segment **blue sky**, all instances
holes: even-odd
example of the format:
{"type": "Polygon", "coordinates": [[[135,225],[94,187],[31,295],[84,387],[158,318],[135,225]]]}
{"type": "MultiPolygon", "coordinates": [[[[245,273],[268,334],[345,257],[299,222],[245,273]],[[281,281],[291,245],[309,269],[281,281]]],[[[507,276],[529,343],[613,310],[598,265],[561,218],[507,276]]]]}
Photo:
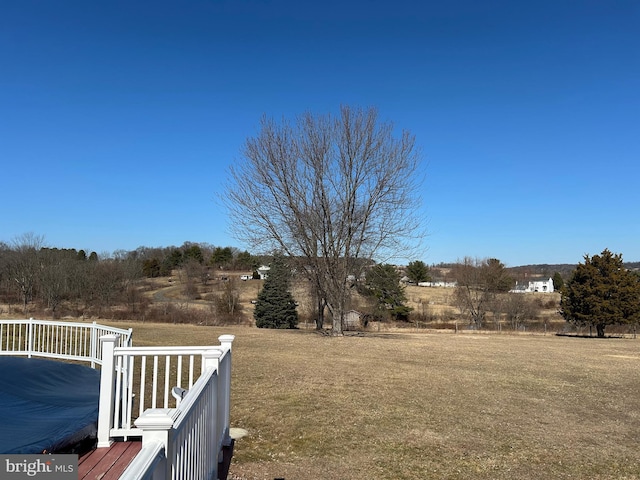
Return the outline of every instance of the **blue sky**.
{"type": "Polygon", "coordinates": [[[195,242],[244,247],[228,235],[227,217],[215,198],[223,188],[228,166],[237,159],[244,139],[256,133],[261,115],[291,117],[302,112],[335,113],[341,104],[378,108],[380,117],[414,133],[424,154],[423,204],[427,230],[425,263],[449,262],[465,256],[498,258],[510,266],[538,263],[575,263],[608,247],[628,261],[640,261],[640,166],[640,4],[636,1],[510,1],[498,0],[406,1],[252,1],[230,0],[156,1],[17,0],[0,3],[0,241],[9,242],[27,232],[43,235],[48,246],[103,252],[195,242]]]}

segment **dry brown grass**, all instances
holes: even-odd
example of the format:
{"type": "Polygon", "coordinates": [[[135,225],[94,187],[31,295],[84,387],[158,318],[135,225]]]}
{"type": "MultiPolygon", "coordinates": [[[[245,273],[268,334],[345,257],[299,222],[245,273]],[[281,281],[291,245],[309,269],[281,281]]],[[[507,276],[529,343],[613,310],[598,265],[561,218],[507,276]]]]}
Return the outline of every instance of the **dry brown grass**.
{"type": "Polygon", "coordinates": [[[236,334],[233,356],[232,426],[246,429],[250,434],[237,442],[230,478],[235,479],[420,479],[430,478],[517,479],[587,478],[592,479],[640,479],[640,352],[638,339],[593,339],[527,335],[408,333],[363,334],[334,339],[308,331],[276,331],[242,327],[200,327],[188,325],[132,324],[135,344],[214,344],[221,333],[236,334]]]}

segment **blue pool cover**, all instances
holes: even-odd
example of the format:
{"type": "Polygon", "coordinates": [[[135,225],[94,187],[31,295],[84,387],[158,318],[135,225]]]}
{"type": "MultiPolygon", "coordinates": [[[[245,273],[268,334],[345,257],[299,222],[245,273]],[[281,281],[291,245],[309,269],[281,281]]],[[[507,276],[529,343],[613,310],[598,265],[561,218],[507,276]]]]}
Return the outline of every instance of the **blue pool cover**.
{"type": "Polygon", "coordinates": [[[0,356],[0,454],[65,453],[75,444],[96,436],[99,399],[100,371],[86,366],[50,360],[0,356]]]}

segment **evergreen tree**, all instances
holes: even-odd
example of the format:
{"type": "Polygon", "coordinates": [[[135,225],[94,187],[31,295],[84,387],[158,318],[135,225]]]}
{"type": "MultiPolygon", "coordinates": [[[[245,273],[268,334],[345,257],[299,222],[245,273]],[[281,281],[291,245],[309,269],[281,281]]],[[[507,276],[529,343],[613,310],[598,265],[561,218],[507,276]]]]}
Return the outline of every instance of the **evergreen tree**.
{"type": "Polygon", "coordinates": [[[609,325],[633,323],[638,321],[640,316],[640,281],[636,275],[624,268],[621,254],[614,255],[606,248],[600,255],[584,256],[584,263],[579,263],[572,276],[567,283],[562,293],[561,304],[561,313],[567,322],[580,326],[595,326],[599,337],[604,337],[605,327],[609,325]]]}
{"type": "Polygon", "coordinates": [[[183,253],[179,250],[177,248],[173,247],[170,253],[165,257],[165,261],[169,270],[180,266],[183,262],[183,253]]]}
{"type": "Polygon", "coordinates": [[[161,266],[160,261],[156,258],[149,258],[142,261],[142,267],[143,275],[149,278],[155,278],[160,276],[161,270],[161,266]]]}
{"type": "Polygon", "coordinates": [[[559,272],[555,272],[552,278],[553,283],[554,291],[558,292],[561,291],[564,286],[564,281],[561,274],[559,272]]]}
{"type": "Polygon", "coordinates": [[[203,263],[204,259],[202,249],[199,245],[195,244],[190,244],[184,243],[183,248],[182,261],[185,262],[189,260],[194,260],[201,264],[203,263]]]}
{"type": "Polygon", "coordinates": [[[268,276],[265,280],[262,290],[259,292],[254,312],[254,319],[258,328],[277,328],[281,329],[290,328],[296,328],[298,321],[298,315],[295,302],[290,291],[290,282],[291,272],[289,267],[283,256],[277,254],[271,263],[268,276]]]}
{"type": "Polygon", "coordinates": [[[412,309],[404,304],[407,300],[405,293],[404,288],[400,283],[400,276],[396,269],[393,265],[385,264],[379,264],[370,269],[366,274],[365,287],[364,293],[374,296],[377,300],[377,309],[397,320],[406,320],[411,310],[412,309]]]}
{"type": "Polygon", "coordinates": [[[216,267],[223,267],[232,262],[233,258],[233,251],[231,247],[216,247],[212,254],[210,261],[210,264],[216,267]]]}
{"type": "Polygon", "coordinates": [[[406,273],[410,281],[417,284],[417,283],[430,281],[430,276],[428,267],[423,261],[417,260],[408,264],[406,269],[406,273]]]}
{"type": "Polygon", "coordinates": [[[505,265],[500,260],[493,258],[489,258],[482,267],[487,289],[489,292],[496,293],[506,293],[512,288],[514,281],[512,277],[508,275],[505,265]]]}
{"type": "Polygon", "coordinates": [[[252,256],[248,251],[238,253],[236,260],[236,268],[241,269],[253,269],[255,261],[252,256]]]}

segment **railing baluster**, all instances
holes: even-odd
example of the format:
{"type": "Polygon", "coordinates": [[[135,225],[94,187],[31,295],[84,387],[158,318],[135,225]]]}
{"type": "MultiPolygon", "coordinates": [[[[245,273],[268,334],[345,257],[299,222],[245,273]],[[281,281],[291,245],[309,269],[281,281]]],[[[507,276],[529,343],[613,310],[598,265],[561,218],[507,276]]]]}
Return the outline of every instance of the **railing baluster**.
{"type": "Polygon", "coordinates": [[[153,368],[152,391],[152,401],[151,408],[156,408],[157,406],[156,400],[157,396],[157,387],[158,365],[158,357],[159,356],[155,355],[153,361],[153,368]]]}
{"type": "Polygon", "coordinates": [[[182,389],[182,373],[183,355],[179,355],[178,357],[177,364],[177,386],[182,389]]]}
{"type": "Polygon", "coordinates": [[[170,355],[166,355],[165,360],[165,369],[164,392],[164,408],[169,408],[169,401],[170,379],[170,373],[171,373],[170,369],[171,359],[170,355]]]}
{"type": "Polygon", "coordinates": [[[133,373],[135,361],[135,356],[129,356],[128,370],[127,373],[128,377],[127,386],[126,396],[127,406],[127,414],[125,427],[130,430],[132,423],[133,399],[133,373]]]}
{"type": "Polygon", "coordinates": [[[122,380],[122,367],[123,357],[118,355],[115,364],[115,387],[114,400],[115,398],[113,421],[112,428],[118,428],[121,424],[121,408],[122,402],[118,400],[121,398],[122,380]]]}
{"type": "Polygon", "coordinates": [[[190,355],[189,360],[189,387],[190,389],[193,385],[194,381],[193,376],[194,378],[194,363],[195,357],[194,355],[190,355]]]}
{"type": "Polygon", "coordinates": [[[141,356],[141,376],[140,381],[139,404],[139,416],[143,414],[145,402],[145,390],[146,368],[146,356],[141,356]]]}

